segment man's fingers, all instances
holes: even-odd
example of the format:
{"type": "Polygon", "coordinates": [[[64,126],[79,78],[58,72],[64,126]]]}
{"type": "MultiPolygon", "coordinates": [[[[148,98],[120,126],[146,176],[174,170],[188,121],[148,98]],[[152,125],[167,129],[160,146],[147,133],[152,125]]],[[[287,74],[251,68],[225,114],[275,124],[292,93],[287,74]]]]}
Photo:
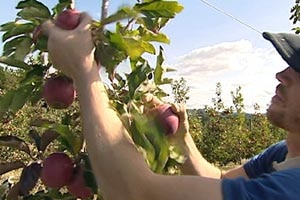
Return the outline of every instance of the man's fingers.
{"type": "Polygon", "coordinates": [[[90,28],[90,27],[92,20],[91,16],[86,12],[82,12],[80,15],[80,22],[76,29],[84,30],[85,28],[85,30],[90,28]]]}
{"type": "Polygon", "coordinates": [[[179,116],[180,119],[184,119],[187,118],[186,108],[184,104],[172,104],[171,107],[172,105],[172,110],[175,114],[179,116]]]}
{"type": "Polygon", "coordinates": [[[142,100],[147,106],[154,107],[158,106],[165,103],[163,102],[158,98],[152,94],[150,93],[145,94],[142,98],[142,100]]]}
{"type": "Polygon", "coordinates": [[[42,34],[48,36],[50,33],[52,31],[56,28],[54,22],[53,24],[52,20],[48,20],[44,22],[43,23],[41,26],[42,34]]]}

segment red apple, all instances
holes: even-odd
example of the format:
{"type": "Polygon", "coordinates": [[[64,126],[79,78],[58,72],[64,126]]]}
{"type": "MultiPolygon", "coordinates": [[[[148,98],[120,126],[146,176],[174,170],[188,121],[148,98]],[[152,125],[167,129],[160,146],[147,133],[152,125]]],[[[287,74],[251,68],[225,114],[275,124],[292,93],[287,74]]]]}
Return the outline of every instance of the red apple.
{"type": "Polygon", "coordinates": [[[80,12],[74,9],[67,9],[58,14],[58,15],[54,22],[56,26],[60,27],[61,28],[66,30],[70,30],[75,29],[78,25],[80,21],[80,12]]]}
{"type": "Polygon", "coordinates": [[[58,189],[68,184],[72,177],[73,173],[73,164],[74,166],[72,159],[66,154],[62,152],[57,152],[50,154],[48,157],[43,160],[42,167],[41,176],[41,180],[45,186],[52,188],[58,189]]]}
{"type": "Polygon", "coordinates": [[[86,186],[84,174],[84,170],[82,166],[80,165],[74,169],[74,171],[73,176],[70,182],[66,186],[69,192],[69,193],[78,198],[85,199],[90,198],[93,194],[92,190],[90,187],[86,186]]]}
{"type": "Polygon", "coordinates": [[[167,104],[163,104],[161,105],[156,107],[149,112],[154,116],[155,120],[157,123],[161,128],[165,135],[169,136],[170,135],[174,135],[176,132],[178,128],[179,124],[179,118],[172,110],[171,105],[167,104]]]}
{"type": "Polygon", "coordinates": [[[72,79],[69,78],[65,76],[54,76],[48,79],[47,79],[43,87],[42,95],[46,102],[51,108],[58,109],[64,109],[70,106],[73,102],[75,98],[76,94],[72,79]]]}

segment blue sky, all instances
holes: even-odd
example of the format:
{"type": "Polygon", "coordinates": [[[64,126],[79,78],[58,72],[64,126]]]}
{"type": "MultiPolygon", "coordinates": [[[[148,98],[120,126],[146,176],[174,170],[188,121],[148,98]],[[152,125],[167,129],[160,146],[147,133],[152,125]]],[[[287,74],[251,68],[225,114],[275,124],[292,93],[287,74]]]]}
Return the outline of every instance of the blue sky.
{"type": "MultiPolygon", "coordinates": [[[[190,99],[187,103],[188,107],[193,108],[200,108],[206,105],[210,105],[214,96],[217,82],[221,82],[224,100],[226,105],[231,105],[231,100],[230,91],[234,91],[238,86],[242,87],[242,93],[244,97],[247,111],[251,111],[254,103],[258,103],[264,112],[266,107],[274,93],[275,87],[277,83],[275,79],[275,73],[283,69],[287,66],[275,51],[269,42],[263,39],[259,33],[229,17],[222,12],[216,10],[206,4],[207,2],[237,19],[247,24],[260,32],[266,31],[275,32],[290,32],[294,26],[289,19],[290,15],[290,10],[296,1],[292,0],[275,0],[271,1],[261,0],[184,0],[178,1],[184,6],[184,10],[162,30],[170,37],[171,44],[164,46],[166,57],[165,65],[178,69],[177,72],[166,75],[175,78],[182,77],[186,79],[187,83],[190,88],[190,99]]],[[[15,10],[18,0],[1,0],[0,13],[0,22],[1,24],[14,19],[17,10],[15,10]]],[[[100,0],[77,0],[76,7],[82,11],[86,11],[96,19],[99,18],[101,5],[100,0]]],[[[111,0],[109,8],[111,13],[119,6],[123,4],[131,4],[136,2],[133,0],[111,0]]],[[[48,5],[53,5],[56,0],[41,0],[48,5]]]]}

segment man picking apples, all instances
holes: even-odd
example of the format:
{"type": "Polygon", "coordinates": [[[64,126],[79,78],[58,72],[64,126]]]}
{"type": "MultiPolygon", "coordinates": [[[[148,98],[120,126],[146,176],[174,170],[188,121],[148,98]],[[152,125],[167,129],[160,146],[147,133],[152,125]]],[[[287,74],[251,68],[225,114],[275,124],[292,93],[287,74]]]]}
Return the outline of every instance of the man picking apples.
{"type": "MultiPolygon", "coordinates": [[[[111,200],[204,200],[212,199],[217,200],[269,199],[278,200],[299,199],[300,191],[300,94],[300,42],[300,36],[289,34],[273,34],[265,33],[264,36],[273,43],[278,51],[290,66],[283,71],[276,74],[276,77],[280,83],[276,89],[276,93],[268,110],[268,117],[272,123],[288,131],[286,140],[273,145],[259,155],[251,159],[244,165],[224,173],[206,161],[196,147],[189,133],[187,115],[183,106],[174,105],[173,110],[179,117],[180,123],[178,129],[175,143],[183,150],[187,158],[183,168],[185,175],[177,176],[171,176],[156,174],[149,169],[142,156],[135,148],[133,142],[114,109],[110,107],[109,99],[104,86],[99,75],[99,70],[94,60],[94,48],[90,28],[91,18],[85,13],[80,13],[80,24],[73,30],[63,30],[59,28],[51,21],[44,23],[42,28],[44,33],[48,35],[48,48],[51,59],[56,68],[62,71],[73,79],[78,93],[84,132],[88,150],[94,173],[104,195],[104,199],[111,200]]],[[[149,99],[150,104],[153,99],[149,99]]]]}

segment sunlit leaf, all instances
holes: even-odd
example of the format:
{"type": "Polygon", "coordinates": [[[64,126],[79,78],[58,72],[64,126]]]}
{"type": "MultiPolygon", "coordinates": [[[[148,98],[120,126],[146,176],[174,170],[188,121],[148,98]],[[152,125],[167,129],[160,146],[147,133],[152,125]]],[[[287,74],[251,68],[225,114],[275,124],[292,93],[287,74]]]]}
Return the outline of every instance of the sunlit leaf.
{"type": "Polygon", "coordinates": [[[30,33],[30,35],[33,31],[35,27],[35,25],[31,23],[22,23],[24,24],[19,23],[15,23],[15,26],[11,29],[5,32],[2,37],[2,41],[4,42],[12,37],[16,36],[30,33]]]}
{"type": "Polygon", "coordinates": [[[27,70],[31,69],[31,66],[22,61],[14,59],[15,58],[4,57],[6,56],[1,56],[0,59],[0,63],[6,64],[6,65],[22,69],[27,70]]]}
{"type": "Polygon", "coordinates": [[[137,14],[132,8],[128,7],[123,7],[121,8],[115,13],[102,20],[101,23],[103,25],[109,24],[115,22],[126,19],[130,18],[134,18],[137,17],[137,14]]]}
{"type": "Polygon", "coordinates": [[[158,57],[157,55],[156,67],[154,71],[154,80],[155,84],[159,85],[162,81],[162,77],[164,70],[162,66],[163,62],[164,62],[164,58],[163,51],[162,47],[160,47],[160,51],[158,57]]]}
{"type": "Polygon", "coordinates": [[[169,38],[164,34],[162,33],[156,33],[156,34],[150,31],[146,31],[142,36],[142,39],[146,41],[149,41],[154,42],[152,41],[159,42],[169,44],[170,42],[169,38]]]}
{"type": "Polygon", "coordinates": [[[134,7],[134,8],[137,12],[141,12],[142,13],[148,17],[157,17],[174,18],[176,14],[182,11],[183,10],[183,6],[181,5],[176,1],[151,1],[153,2],[149,2],[137,4],[134,7]]]}

